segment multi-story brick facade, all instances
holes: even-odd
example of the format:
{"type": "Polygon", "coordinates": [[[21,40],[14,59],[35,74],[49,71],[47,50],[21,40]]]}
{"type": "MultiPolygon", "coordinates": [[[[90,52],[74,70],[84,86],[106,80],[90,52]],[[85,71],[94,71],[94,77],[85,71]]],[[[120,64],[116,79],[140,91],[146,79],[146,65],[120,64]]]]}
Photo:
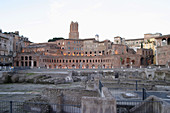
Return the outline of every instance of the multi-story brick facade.
{"type": "Polygon", "coordinates": [[[2,32],[2,30],[0,30],[0,69],[3,68],[4,68],[8,67],[13,66],[13,59],[19,51],[20,53],[22,49],[22,47],[25,47],[30,44],[30,40],[29,42],[28,38],[21,36],[19,36],[19,32],[18,31],[14,32],[2,32]]]}
{"type": "Polygon", "coordinates": [[[13,47],[12,49],[11,46],[10,46],[12,42],[11,41],[10,39],[12,38],[8,35],[3,33],[2,34],[2,30],[0,30],[0,71],[4,66],[6,69],[6,66],[12,66],[13,60],[12,51],[13,47]]]}
{"type": "Polygon", "coordinates": [[[159,65],[169,65],[170,67],[170,35],[164,35],[156,38],[157,51],[156,58],[157,56],[156,64],[159,65]]]}
{"type": "MultiPolygon", "coordinates": [[[[136,52],[131,49],[127,46],[122,44],[122,40],[120,44],[115,44],[109,40],[99,41],[94,38],[84,39],[79,39],[78,35],[73,35],[73,37],[71,36],[67,39],[61,39],[54,41],[56,42],[38,43],[33,43],[25,47],[23,47],[22,52],[18,53],[16,58],[15,56],[15,66],[17,67],[21,67],[42,68],[60,68],[64,69],[68,68],[70,69],[74,68],[79,69],[91,69],[108,68],[133,67],[138,67],[142,65],[145,66],[149,64],[151,64],[152,58],[152,50],[147,50],[147,55],[143,54],[144,49],[139,50],[136,52]],[[72,38],[75,37],[77,38],[72,38]]],[[[77,32],[78,30],[78,24],[72,22],[70,28],[71,29],[76,29],[77,32]]]]}

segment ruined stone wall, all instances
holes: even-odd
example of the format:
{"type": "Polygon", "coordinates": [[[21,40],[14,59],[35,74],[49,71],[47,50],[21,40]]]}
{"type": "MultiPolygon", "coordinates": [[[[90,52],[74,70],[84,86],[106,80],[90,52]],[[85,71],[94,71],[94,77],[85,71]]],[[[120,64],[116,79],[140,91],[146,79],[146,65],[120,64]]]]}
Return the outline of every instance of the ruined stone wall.
{"type": "Polygon", "coordinates": [[[81,106],[82,105],[81,113],[116,113],[116,102],[114,98],[104,98],[88,97],[83,97],[82,100],[81,106]]]}
{"type": "Polygon", "coordinates": [[[166,45],[168,46],[161,46],[157,47],[157,65],[167,65],[168,63],[169,61],[170,63],[170,45],[166,45]]]}
{"type": "Polygon", "coordinates": [[[74,89],[46,89],[42,92],[43,96],[48,97],[49,100],[54,101],[56,100],[57,101],[56,95],[62,95],[62,101],[63,99],[62,103],[64,104],[79,105],[80,105],[81,101],[81,99],[83,96],[94,97],[99,97],[99,95],[97,91],[88,90],[74,89]]]}

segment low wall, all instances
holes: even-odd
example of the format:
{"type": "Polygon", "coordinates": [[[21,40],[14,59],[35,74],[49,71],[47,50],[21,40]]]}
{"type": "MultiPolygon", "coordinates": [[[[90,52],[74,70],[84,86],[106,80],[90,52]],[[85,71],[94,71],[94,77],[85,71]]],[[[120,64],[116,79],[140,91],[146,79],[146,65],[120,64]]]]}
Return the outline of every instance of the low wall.
{"type": "Polygon", "coordinates": [[[62,93],[62,104],[67,104],[76,105],[80,105],[81,103],[81,99],[83,96],[94,97],[99,97],[99,95],[97,91],[88,90],[76,89],[54,89],[49,88],[45,89],[42,93],[43,96],[48,98],[51,101],[49,102],[56,103],[58,101],[56,95],[61,95],[62,93]]]}
{"type": "Polygon", "coordinates": [[[82,105],[81,113],[116,113],[116,102],[114,98],[107,98],[91,97],[83,97],[82,100],[81,107],[82,105]]]}
{"type": "Polygon", "coordinates": [[[140,113],[138,112],[145,113],[170,113],[170,104],[162,100],[155,96],[152,96],[148,97],[145,101],[140,104],[137,105],[130,110],[130,113],[140,113]]]}

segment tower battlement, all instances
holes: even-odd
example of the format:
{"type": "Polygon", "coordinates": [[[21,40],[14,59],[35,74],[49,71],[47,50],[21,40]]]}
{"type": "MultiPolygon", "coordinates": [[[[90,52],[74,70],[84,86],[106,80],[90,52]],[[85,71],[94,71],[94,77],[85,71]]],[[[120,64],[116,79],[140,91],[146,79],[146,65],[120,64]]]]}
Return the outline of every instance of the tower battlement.
{"type": "Polygon", "coordinates": [[[69,39],[79,39],[78,25],[78,24],[79,23],[75,22],[72,21],[70,25],[70,28],[69,39]]]}

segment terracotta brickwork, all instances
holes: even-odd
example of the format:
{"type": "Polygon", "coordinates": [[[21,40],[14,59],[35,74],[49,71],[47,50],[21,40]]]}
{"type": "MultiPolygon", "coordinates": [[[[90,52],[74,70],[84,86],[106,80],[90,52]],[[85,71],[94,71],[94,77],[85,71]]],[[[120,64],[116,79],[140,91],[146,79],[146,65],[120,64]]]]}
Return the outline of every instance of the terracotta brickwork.
{"type": "Polygon", "coordinates": [[[15,61],[14,65],[17,67],[28,67],[35,68],[66,69],[93,69],[110,68],[131,67],[138,67],[142,65],[146,66],[147,65],[151,63],[143,63],[145,62],[149,62],[147,61],[152,60],[152,56],[149,53],[153,51],[151,50],[147,50],[148,52],[149,51],[147,55],[143,54],[143,52],[141,51],[147,51],[145,50],[141,50],[140,49],[136,52],[129,48],[128,46],[124,45],[124,39],[120,37],[114,38],[119,42],[115,44],[109,40],[100,41],[94,38],[83,39],[79,39],[78,27],[78,23],[76,22],[71,22],[70,28],[69,39],[64,39],[56,40],[55,42],[39,43],[33,43],[25,47],[23,47],[22,52],[18,53],[16,58],[15,56],[15,61]]]}
{"type": "MultiPolygon", "coordinates": [[[[137,50],[140,51],[136,53],[132,53],[126,45],[117,44],[113,44],[111,41],[107,40],[101,42],[97,41],[94,39],[81,39],[77,40],[67,39],[63,39],[55,42],[32,44],[24,48],[22,52],[18,54],[18,55],[15,59],[15,66],[18,67],[30,67],[34,68],[37,67],[44,68],[48,68],[55,69],[53,68],[70,69],[89,69],[110,68],[131,67],[129,66],[139,67],[141,64],[141,58],[145,61],[152,52],[149,52],[152,50],[147,50],[148,55],[143,54],[143,52],[139,52],[142,50],[137,50]]],[[[142,65],[149,65],[144,63],[143,63],[142,65]]]]}
{"type": "Polygon", "coordinates": [[[157,64],[160,65],[169,65],[170,63],[170,45],[166,45],[168,46],[161,46],[157,47],[157,64]]]}
{"type": "Polygon", "coordinates": [[[79,39],[78,25],[78,23],[77,22],[73,23],[75,22],[71,22],[70,27],[69,39],[79,39]]]}

